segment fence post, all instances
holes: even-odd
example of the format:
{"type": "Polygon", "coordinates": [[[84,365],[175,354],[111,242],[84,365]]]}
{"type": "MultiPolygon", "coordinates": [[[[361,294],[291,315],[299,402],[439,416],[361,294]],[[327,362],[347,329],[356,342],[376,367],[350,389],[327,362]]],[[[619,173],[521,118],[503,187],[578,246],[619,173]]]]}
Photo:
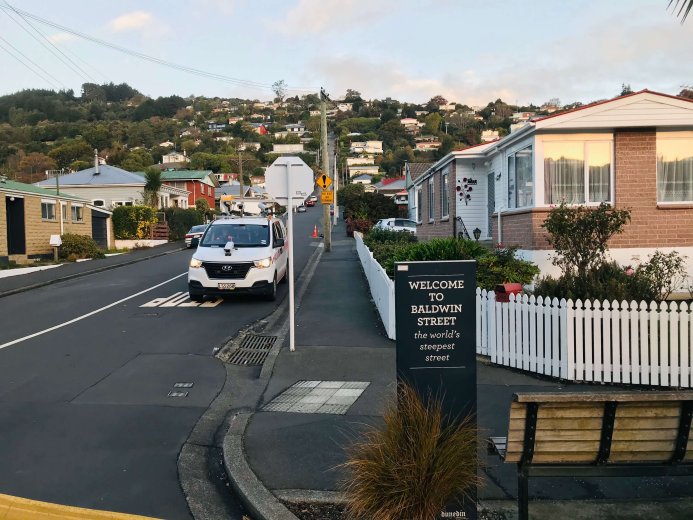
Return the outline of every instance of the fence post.
{"type": "Polygon", "coordinates": [[[485,325],[486,320],[484,319],[482,324],[483,305],[482,300],[482,295],[481,290],[478,286],[475,291],[476,320],[476,353],[484,355],[485,354],[483,346],[483,335],[482,326],[485,325]]]}
{"type": "MultiPolygon", "coordinates": [[[[560,319],[560,341],[559,345],[560,357],[560,371],[557,376],[566,379],[573,380],[575,376],[574,327],[575,316],[572,299],[567,300],[562,299],[559,306],[558,298],[554,298],[552,303],[554,307],[558,308],[560,319]]],[[[556,332],[558,328],[555,323],[551,323],[554,327],[554,339],[558,339],[556,332]]],[[[552,348],[554,368],[557,362],[555,358],[556,350],[552,348]]],[[[554,371],[553,375],[557,375],[554,371]]]]}
{"type": "Polygon", "coordinates": [[[488,291],[487,296],[487,305],[488,327],[488,335],[489,353],[491,357],[491,361],[494,363],[498,363],[498,356],[497,337],[496,333],[497,327],[497,321],[495,297],[495,292],[488,291]]]}

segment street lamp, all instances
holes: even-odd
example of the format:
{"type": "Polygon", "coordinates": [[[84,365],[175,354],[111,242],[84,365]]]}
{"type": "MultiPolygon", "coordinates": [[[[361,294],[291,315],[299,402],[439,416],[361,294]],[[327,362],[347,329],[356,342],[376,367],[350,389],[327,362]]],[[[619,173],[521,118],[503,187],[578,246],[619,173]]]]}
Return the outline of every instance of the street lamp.
{"type": "Polygon", "coordinates": [[[480,237],[481,233],[481,231],[478,227],[473,230],[473,235],[476,241],[478,241],[480,237]]]}

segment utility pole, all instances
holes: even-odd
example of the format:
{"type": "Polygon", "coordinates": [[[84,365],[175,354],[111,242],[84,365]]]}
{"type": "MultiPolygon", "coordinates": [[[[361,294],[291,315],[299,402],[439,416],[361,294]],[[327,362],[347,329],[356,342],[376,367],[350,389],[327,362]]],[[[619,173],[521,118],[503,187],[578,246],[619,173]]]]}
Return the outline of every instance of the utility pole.
{"type": "Polygon", "coordinates": [[[244,191],[243,170],[242,149],[242,145],[238,145],[237,149],[238,153],[239,171],[240,193],[240,202],[239,204],[240,208],[240,216],[243,217],[244,215],[244,191]]]}
{"type": "MultiPolygon", "coordinates": [[[[327,126],[326,107],[327,95],[322,88],[320,93],[321,101],[321,126],[322,170],[323,174],[331,177],[331,172],[329,166],[329,159],[327,135],[327,126]]],[[[328,204],[323,204],[323,219],[324,247],[326,252],[331,252],[331,224],[328,204]]],[[[321,188],[321,191],[328,191],[321,188]]]]}

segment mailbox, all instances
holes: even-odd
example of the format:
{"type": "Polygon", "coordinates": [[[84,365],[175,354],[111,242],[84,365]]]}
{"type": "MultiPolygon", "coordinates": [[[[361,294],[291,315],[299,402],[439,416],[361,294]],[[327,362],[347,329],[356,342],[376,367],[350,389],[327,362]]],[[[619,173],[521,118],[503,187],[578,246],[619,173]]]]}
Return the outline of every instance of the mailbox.
{"type": "Polygon", "coordinates": [[[494,290],[496,297],[496,302],[509,302],[509,298],[510,294],[519,295],[522,291],[522,283],[505,283],[496,285],[494,290]]]}

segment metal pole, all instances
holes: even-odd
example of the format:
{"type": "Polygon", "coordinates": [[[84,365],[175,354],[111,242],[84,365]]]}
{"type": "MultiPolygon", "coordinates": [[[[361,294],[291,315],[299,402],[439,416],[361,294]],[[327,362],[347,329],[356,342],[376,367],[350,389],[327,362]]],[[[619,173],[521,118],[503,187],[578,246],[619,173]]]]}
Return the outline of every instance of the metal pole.
{"type": "MultiPolygon", "coordinates": [[[[330,176],[328,147],[327,136],[326,100],[324,92],[321,92],[321,129],[322,151],[322,171],[324,175],[330,176]]],[[[329,205],[323,204],[324,249],[327,253],[331,251],[331,222],[329,212],[329,205]]],[[[321,192],[326,191],[321,188],[321,192]]]]}
{"type": "Polygon", "coordinates": [[[293,191],[291,171],[291,159],[288,159],[286,164],[287,172],[288,221],[289,259],[289,270],[288,274],[289,290],[289,327],[290,351],[295,351],[295,317],[294,294],[294,260],[293,253],[294,249],[293,244],[293,191]]]}
{"type": "Polygon", "coordinates": [[[333,225],[337,226],[338,218],[338,214],[339,212],[337,195],[339,184],[339,177],[337,167],[337,157],[336,152],[333,156],[334,163],[333,167],[334,193],[334,208],[333,225]]]}

